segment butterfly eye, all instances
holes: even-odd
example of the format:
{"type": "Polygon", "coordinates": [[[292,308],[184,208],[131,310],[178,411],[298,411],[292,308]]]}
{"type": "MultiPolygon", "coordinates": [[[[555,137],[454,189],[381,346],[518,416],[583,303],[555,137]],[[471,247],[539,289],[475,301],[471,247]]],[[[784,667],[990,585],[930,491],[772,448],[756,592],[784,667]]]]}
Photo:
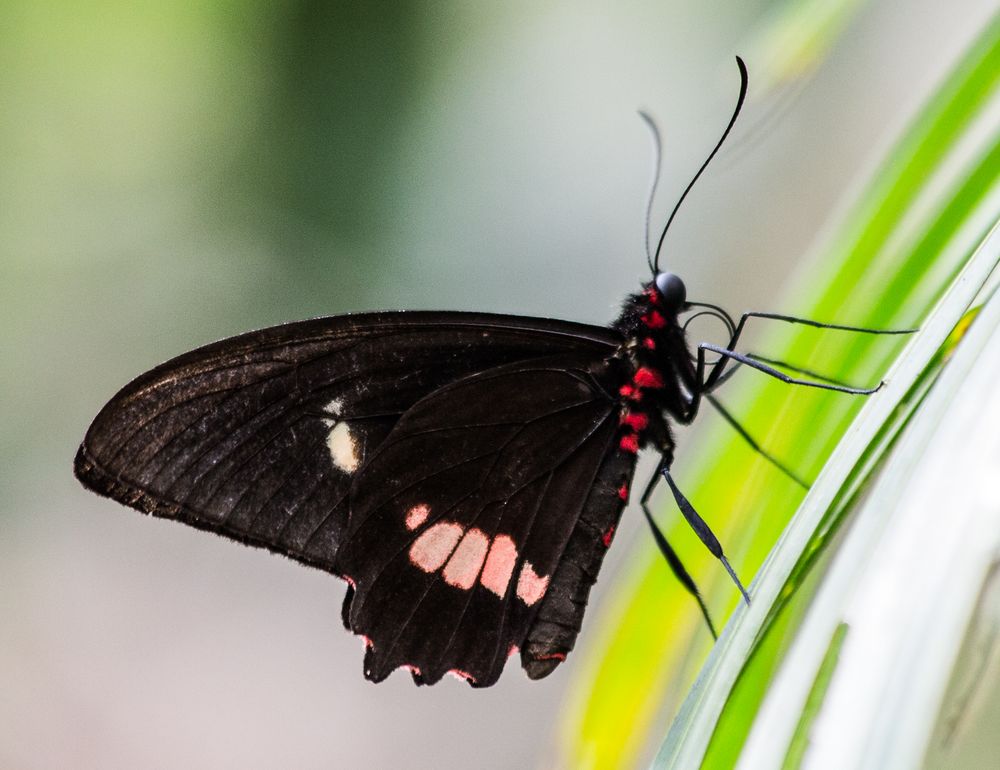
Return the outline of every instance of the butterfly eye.
{"type": "Polygon", "coordinates": [[[660,272],[656,275],[655,282],[657,290],[664,300],[667,306],[675,309],[679,309],[686,303],[686,288],[681,278],[673,273],[660,272]]]}

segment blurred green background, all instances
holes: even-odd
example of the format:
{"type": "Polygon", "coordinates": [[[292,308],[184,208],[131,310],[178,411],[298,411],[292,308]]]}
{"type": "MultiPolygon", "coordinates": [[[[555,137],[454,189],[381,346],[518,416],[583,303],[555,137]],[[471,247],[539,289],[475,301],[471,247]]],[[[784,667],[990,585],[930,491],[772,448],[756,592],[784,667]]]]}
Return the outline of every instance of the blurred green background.
{"type": "MultiPolygon", "coordinates": [[[[3,0],[0,7],[0,412],[0,765],[7,767],[519,767],[552,764],[551,735],[574,657],[550,679],[531,684],[513,667],[491,691],[474,691],[457,681],[418,691],[402,673],[376,688],[361,678],[361,645],[340,627],[341,585],[327,575],[172,524],[150,520],[84,492],[71,476],[71,459],[89,421],[120,385],[162,360],[222,336],[287,320],[357,310],[406,307],[502,311],[606,323],[645,274],[641,224],[651,169],[649,138],[635,111],[641,107],[657,116],[665,139],[664,175],[655,221],[660,221],[727,121],[738,86],[733,54],[744,53],[751,73],[750,102],[731,142],[689,199],[666,244],[666,265],[685,276],[691,297],[741,308],[777,308],[783,281],[994,8],[986,0],[810,3],[842,9],[797,51],[788,46],[789,5],[774,2],[466,3],[329,4],[316,2],[76,3],[3,0]]],[[[630,510],[594,597],[598,602],[643,530],[630,510]]]]}

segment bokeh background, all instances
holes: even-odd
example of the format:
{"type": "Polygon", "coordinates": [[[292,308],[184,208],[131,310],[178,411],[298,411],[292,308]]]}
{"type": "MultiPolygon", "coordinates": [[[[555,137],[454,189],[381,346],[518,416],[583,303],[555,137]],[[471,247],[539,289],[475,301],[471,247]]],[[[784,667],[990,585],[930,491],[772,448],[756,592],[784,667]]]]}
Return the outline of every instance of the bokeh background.
{"type": "MultiPolygon", "coordinates": [[[[645,274],[642,221],[651,170],[650,141],[635,109],[653,112],[665,136],[664,175],[654,221],[660,221],[725,126],[737,91],[734,53],[743,53],[751,70],[750,102],[731,142],[692,195],[667,240],[666,262],[687,280],[689,295],[739,309],[780,307],[782,284],[995,7],[989,0],[806,3],[823,32],[804,45],[786,5],[778,2],[464,3],[177,2],[172,4],[4,0],[0,5],[0,613],[0,766],[13,768],[532,767],[559,761],[551,739],[577,655],[546,681],[530,684],[513,664],[497,687],[476,692],[457,680],[418,690],[402,672],[377,687],[362,680],[360,644],[339,625],[342,584],[325,574],[167,522],[155,521],[84,492],[71,476],[71,458],[92,416],[124,382],[166,358],[228,334],[310,316],[383,308],[442,308],[523,313],[605,324],[645,274]]],[[[599,604],[643,529],[630,510],[594,597],[599,604]]]]}

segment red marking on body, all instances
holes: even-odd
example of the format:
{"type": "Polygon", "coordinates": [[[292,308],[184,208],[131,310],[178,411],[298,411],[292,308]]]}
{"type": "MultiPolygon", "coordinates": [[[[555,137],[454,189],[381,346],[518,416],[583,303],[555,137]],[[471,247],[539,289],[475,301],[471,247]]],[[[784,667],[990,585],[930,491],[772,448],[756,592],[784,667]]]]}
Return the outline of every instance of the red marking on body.
{"type": "Polygon", "coordinates": [[[419,536],[410,548],[409,556],[412,563],[427,573],[432,573],[439,569],[451,555],[463,533],[463,529],[459,524],[452,522],[438,522],[427,529],[419,536]]]}
{"type": "Polygon", "coordinates": [[[646,288],[644,292],[654,305],[658,305],[660,300],[660,296],[658,291],[653,287],[651,286],[646,288]]]}
{"type": "Polygon", "coordinates": [[[566,653],[560,652],[551,653],[535,656],[535,660],[554,660],[565,661],[567,656],[566,653]]]}
{"type": "Polygon", "coordinates": [[[450,669],[447,673],[460,679],[466,681],[471,682],[475,682],[475,678],[470,674],[464,671],[457,669],[450,669]]]}
{"type": "Polygon", "coordinates": [[[658,329],[663,328],[666,324],[666,320],[662,314],[655,310],[652,310],[641,317],[641,321],[648,327],[652,329],[658,329]]]}
{"type": "Polygon", "coordinates": [[[407,512],[405,522],[407,528],[412,531],[418,528],[427,518],[430,512],[430,507],[425,503],[421,503],[411,507],[407,512]]]}
{"type": "Polygon", "coordinates": [[[526,605],[531,606],[541,599],[546,592],[549,581],[549,576],[540,576],[535,573],[533,566],[530,562],[525,561],[520,572],[516,591],[517,595],[526,605]]]}
{"type": "Polygon", "coordinates": [[[445,582],[452,586],[468,591],[475,583],[485,560],[490,542],[488,537],[480,530],[474,528],[468,530],[453,552],[442,573],[445,582]]]}
{"type": "Polygon", "coordinates": [[[661,374],[656,370],[649,367],[640,367],[633,376],[633,383],[640,388],[662,388],[664,384],[661,374]]]}
{"type": "Polygon", "coordinates": [[[627,434],[621,437],[619,446],[622,451],[633,453],[637,453],[639,449],[639,440],[637,434],[627,434]]]}
{"type": "Polygon", "coordinates": [[[624,501],[627,501],[628,497],[629,490],[627,485],[623,483],[619,488],[617,492],[619,498],[624,501]]]}
{"type": "Polygon", "coordinates": [[[620,424],[626,425],[635,431],[640,432],[648,426],[649,419],[647,414],[641,413],[632,413],[624,412],[620,419],[620,424]]]}
{"type": "Polygon", "coordinates": [[[655,350],[656,346],[655,340],[650,337],[646,337],[641,341],[644,347],[650,350],[655,350]]]}
{"type": "Polygon", "coordinates": [[[615,530],[615,526],[611,525],[603,535],[602,537],[602,541],[605,547],[610,547],[613,537],[615,530]]]}
{"type": "Polygon", "coordinates": [[[517,550],[514,542],[508,535],[497,535],[493,541],[479,580],[485,588],[501,598],[505,595],[517,558],[517,550]]]}

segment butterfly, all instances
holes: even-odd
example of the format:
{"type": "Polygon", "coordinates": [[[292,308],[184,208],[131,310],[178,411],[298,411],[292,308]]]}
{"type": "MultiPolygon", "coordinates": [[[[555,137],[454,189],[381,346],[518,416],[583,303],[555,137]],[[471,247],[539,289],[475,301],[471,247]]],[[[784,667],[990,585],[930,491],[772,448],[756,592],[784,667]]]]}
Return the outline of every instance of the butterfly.
{"type": "MultiPolygon", "coordinates": [[[[384,312],[328,317],[260,330],[205,346],[164,363],[127,384],[97,415],[75,457],[75,475],[87,488],[146,513],[178,521],[290,557],[347,581],[342,622],[365,641],[365,676],[379,682],[401,666],[419,683],[434,683],[450,672],[479,687],[496,683],[508,658],[518,653],[529,678],[549,675],[574,647],[591,590],[630,494],[639,450],[651,447],[661,459],[640,500],[658,546],[677,577],[709,616],[692,579],[653,521],[648,502],[658,478],[665,478],[683,515],[750,600],[711,530],[679,490],[670,473],[675,447],[670,425],[691,423],[705,398],[722,410],[711,394],[742,364],[792,382],[848,392],[873,392],[789,377],[765,361],[735,350],[746,322],[753,316],[828,326],[775,314],[747,313],[737,322],[715,305],[688,301],[681,277],[657,268],[666,227],[649,265],[653,277],[625,301],[621,315],[607,328],[549,319],[462,312],[384,312]],[[727,325],[729,345],[689,345],[681,318],[692,313],[714,315],[727,325]]],[[[747,93],[747,68],[737,59],[742,79],[737,107],[721,139],[677,203],[667,225],[732,128],[747,93]]]]}

